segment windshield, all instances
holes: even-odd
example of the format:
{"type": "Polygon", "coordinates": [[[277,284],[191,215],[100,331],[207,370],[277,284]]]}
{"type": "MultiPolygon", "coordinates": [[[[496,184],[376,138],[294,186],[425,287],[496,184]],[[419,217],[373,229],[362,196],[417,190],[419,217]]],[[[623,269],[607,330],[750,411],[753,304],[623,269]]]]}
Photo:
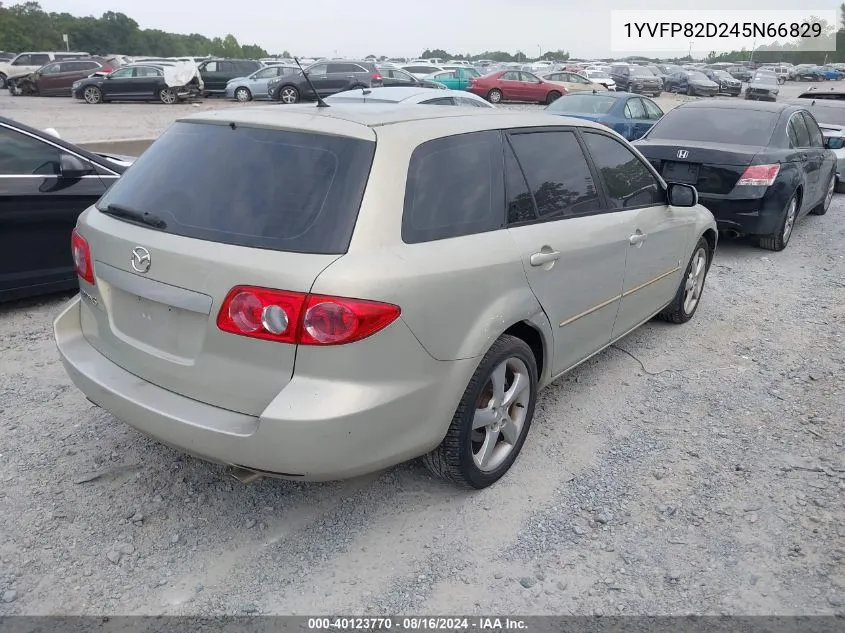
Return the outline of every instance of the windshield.
{"type": "Polygon", "coordinates": [[[339,136],[194,122],[176,122],[158,138],[96,204],[98,209],[105,210],[112,205],[159,216],[165,224],[162,230],[169,233],[214,242],[292,252],[338,254],[346,252],[353,230],[375,150],[374,142],[339,136]]]}
{"type": "Polygon", "coordinates": [[[701,81],[709,81],[708,77],[702,73],[696,71],[692,71],[688,73],[689,79],[701,81]]]}
{"type": "Polygon", "coordinates": [[[716,70],[712,72],[715,78],[728,80],[732,79],[731,75],[725,71],[723,70],[716,70]]]}
{"type": "Polygon", "coordinates": [[[656,123],[646,137],[650,140],[676,140],[712,143],[764,146],[768,144],[780,113],[757,110],[697,107],[689,108],[680,107],[669,111],[656,123]]]}
{"type": "Polygon", "coordinates": [[[777,83],[777,79],[775,73],[762,73],[758,72],[752,79],[752,83],[761,83],[766,84],[777,83]]]}
{"type": "Polygon", "coordinates": [[[644,77],[654,77],[653,73],[648,69],[643,67],[635,66],[637,67],[632,67],[630,72],[631,76],[644,77]]]}
{"type": "Polygon", "coordinates": [[[551,112],[582,114],[606,114],[612,109],[617,100],[612,97],[589,94],[570,94],[553,101],[546,109],[551,112]]]}
{"type": "Polygon", "coordinates": [[[600,71],[587,71],[587,76],[590,78],[608,79],[611,77],[607,73],[600,71]]]}

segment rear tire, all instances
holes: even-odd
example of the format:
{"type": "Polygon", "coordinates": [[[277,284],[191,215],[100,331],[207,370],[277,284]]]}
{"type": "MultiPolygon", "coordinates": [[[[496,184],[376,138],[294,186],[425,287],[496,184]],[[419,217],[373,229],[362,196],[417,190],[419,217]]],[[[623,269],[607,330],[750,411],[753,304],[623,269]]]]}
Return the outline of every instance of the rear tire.
{"type": "Polygon", "coordinates": [[[758,246],[764,249],[777,252],[784,250],[788,243],[794,228],[798,215],[797,197],[794,193],[788,202],[784,211],[783,219],[778,232],[772,235],[757,237],[758,246]]]}
{"type": "Polygon", "coordinates": [[[178,102],[178,97],[175,91],[172,88],[166,87],[159,90],[158,95],[160,102],[167,105],[172,105],[178,102]]]}
{"type": "Polygon", "coordinates": [[[547,96],[545,103],[547,105],[552,103],[561,97],[561,93],[556,91],[550,91],[547,96]]]}
{"type": "Polygon", "coordinates": [[[693,317],[698,307],[712,259],[712,255],[709,244],[705,238],[701,237],[698,241],[680,283],[674,299],[664,310],[657,315],[658,319],[677,324],[686,323],[693,317]]]}
{"type": "Polygon", "coordinates": [[[692,85],[688,84],[686,94],[689,96],[695,96],[694,91],[694,87],[693,89],[692,85]]]}
{"type": "Polygon", "coordinates": [[[487,99],[490,103],[497,104],[501,103],[502,99],[503,99],[503,95],[501,91],[497,89],[491,89],[487,95],[487,99]]]}
{"type": "Polygon", "coordinates": [[[508,471],[520,452],[530,428],[535,408],[538,378],[536,360],[529,346],[521,339],[503,334],[486,353],[472,377],[458,406],[446,435],[439,447],[423,457],[424,464],[435,475],[470,489],[482,489],[494,483],[508,471]]]}

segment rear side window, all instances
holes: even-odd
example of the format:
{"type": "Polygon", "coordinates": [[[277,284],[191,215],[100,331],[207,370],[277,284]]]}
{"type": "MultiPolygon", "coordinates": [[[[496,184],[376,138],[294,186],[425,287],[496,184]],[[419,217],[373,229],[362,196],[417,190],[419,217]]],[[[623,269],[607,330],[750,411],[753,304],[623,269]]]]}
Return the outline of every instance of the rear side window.
{"type": "Polygon", "coordinates": [[[40,66],[48,64],[51,60],[49,54],[33,54],[31,58],[31,64],[40,66]]]}
{"type": "Polygon", "coordinates": [[[595,133],[584,133],[583,137],[596,167],[604,180],[610,204],[615,208],[628,208],[641,206],[664,205],[666,201],[662,186],[645,164],[618,140],[595,133]]]}
{"type": "Polygon", "coordinates": [[[810,147],[810,135],[804,120],[800,113],[797,113],[792,116],[788,124],[788,132],[791,141],[795,147],[810,147]]]}
{"type": "Polygon", "coordinates": [[[415,149],[410,160],[406,189],[402,225],[402,238],[405,243],[418,243],[496,230],[504,227],[504,212],[501,134],[497,131],[486,131],[447,137],[426,142],[415,149]]]}
{"type": "Polygon", "coordinates": [[[552,220],[597,211],[602,207],[589,166],[574,133],[569,131],[544,131],[510,135],[510,141],[533,194],[540,220],[552,220]]]}
{"type": "Polygon", "coordinates": [[[97,205],[101,210],[112,204],[158,215],[166,224],[165,232],[214,242],[292,252],[334,254],[347,252],[375,150],[374,142],[344,137],[298,132],[177,121],[158,139],[109,190],[97,205]]]}
{"type": "Polygon", "coordinates": [[[805,111],[801,113],[803,116],[810,138],[811,146],[818,147],[824,147],[824,141],[823,136],[816,121],[810,113],[805,111]]]}

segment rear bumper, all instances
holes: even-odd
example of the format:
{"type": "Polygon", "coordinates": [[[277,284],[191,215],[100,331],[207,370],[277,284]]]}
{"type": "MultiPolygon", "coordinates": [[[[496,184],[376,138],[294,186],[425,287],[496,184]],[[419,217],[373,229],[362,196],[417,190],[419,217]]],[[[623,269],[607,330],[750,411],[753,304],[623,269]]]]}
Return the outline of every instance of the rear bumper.
{"type": "Polygon", "coordinates": [[[779,230],[786,201],[781,201],[776,197],[747,198],[741,199],[722,197],[712,197],[705,194],[699,194],[699,200],[701,204],[711,211],[720,230],[733,230],[745,235],[770,235],[779,230]]]}
{"type": "MultiPolygon", "coordinates": [[[[240,414],[176,394],[129,373],[98,352],[85,340],[80,323],[80,299],[77,295],[54,321],[54,335],[63,365],[71,380],[90,400],[148,436],[180,450],[211,461],[241,467],[274,476],[315,481],[341,479],[373,472],[424,454],[440,444],[478,359],[444,362],[427,357],[430,368],[414,382],[399,376],[394,381],[373,382],[339,381],[296,375],[259,417],[240,414]]],[[[401,362],[403,349],[396,358],[401,362]]]]}

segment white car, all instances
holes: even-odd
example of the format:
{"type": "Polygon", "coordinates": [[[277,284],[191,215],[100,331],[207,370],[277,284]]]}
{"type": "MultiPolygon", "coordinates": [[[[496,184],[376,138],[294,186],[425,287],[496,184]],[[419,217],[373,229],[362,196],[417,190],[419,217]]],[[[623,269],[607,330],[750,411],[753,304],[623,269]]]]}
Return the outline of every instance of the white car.
{"type": "Polygon", "coordinates": [[[467,91],[418,87],[377,87],[351,90],[340,92],[325,98],[325,102],[331,105],[337,103],[365,103],[417,105],[415,104],[458,106],[465,106],[487,108],[495,107],[484,99],[467,91]]]}
{"type": "Polygon", "coordinates": [[[0,89],[5,89],[7,86],[7,79],[29,74],[54,61],[58,61],[78,58],[83,57],[90,57],[89,53],[79,52],[25,52],[19,54],[14,59],[0,61],[0,89]]]}
{"type": "Polygon", "coordinates": [[[420,79],[428,75],[445,70],[441,65],[436,65],[426,62],[414,62],[401,66],[402,69],[420,79]]]}
{"type": "Polygon", "coordinates": [[[593,69],[587,69],[582,74],[587,77],[591,82],[603,85],[608,91],[616,91],[616,85],[615,83],[608,73],[601,70],[593,69]]]}

